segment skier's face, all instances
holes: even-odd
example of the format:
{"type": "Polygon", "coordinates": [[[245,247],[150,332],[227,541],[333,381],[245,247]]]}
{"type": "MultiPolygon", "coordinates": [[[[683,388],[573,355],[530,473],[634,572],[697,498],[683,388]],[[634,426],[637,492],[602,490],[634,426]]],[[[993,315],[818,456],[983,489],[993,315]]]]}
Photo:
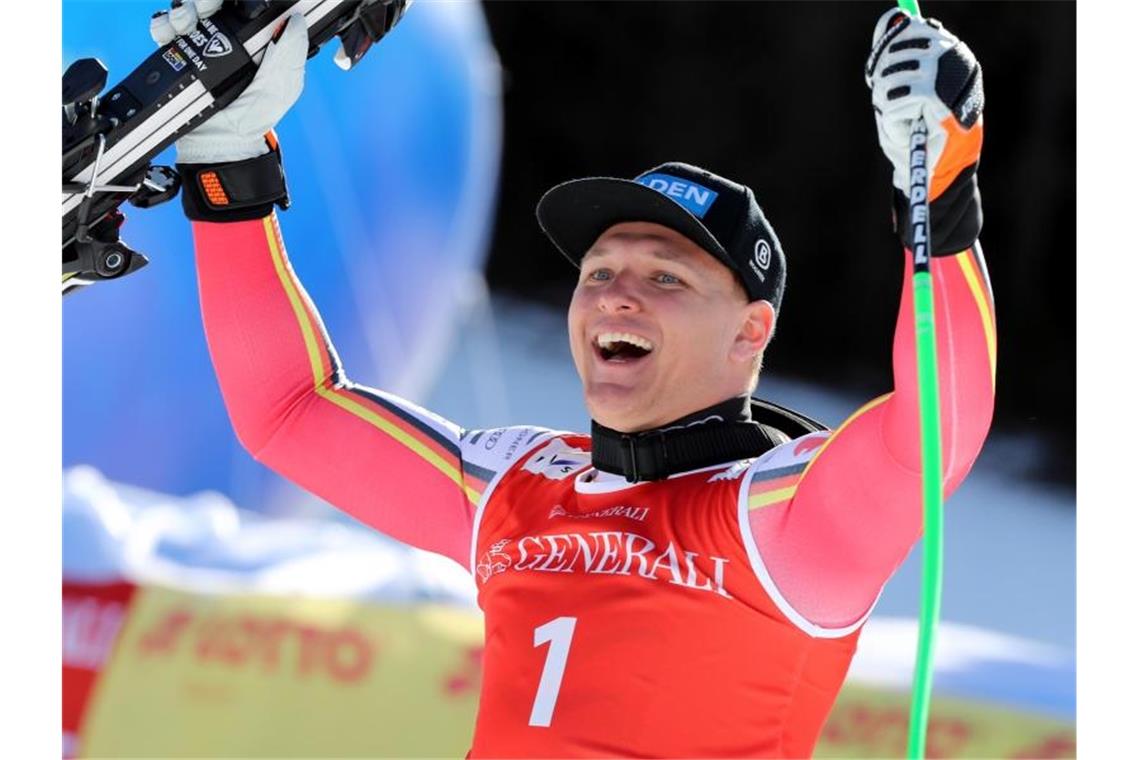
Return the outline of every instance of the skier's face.
{"type": "Polygon", "coordinates": [[[580,277],[569,309],[568,320],[571,351],[583,383],[586,404],[593,420],[624,433],[656,427],[750,389],[757,358],[766,344],[774,322],[772,307],[766,301],[748,302],[743,288],[727,268],[685,236],[660,225],[640,221],[615,225],[602,234],[583,258],[580,277]]]}

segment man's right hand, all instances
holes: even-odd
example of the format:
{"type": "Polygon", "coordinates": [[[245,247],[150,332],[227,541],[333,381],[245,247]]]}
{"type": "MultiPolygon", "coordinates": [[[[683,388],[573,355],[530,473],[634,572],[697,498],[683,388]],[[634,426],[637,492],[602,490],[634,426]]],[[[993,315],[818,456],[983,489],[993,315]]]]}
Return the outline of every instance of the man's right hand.
{"type": "MultiPolygon", "coordinates": [[[[301,13],[288,18],[284,28],[268,46],[254,79],[232,103],[176,142],[177,164],[215,164],[245,160],[265,154],[271,149],[265,138],[299,97],[303,88],[305,65],[309,46],[307,26],[301,13]]],[[[209,17],[221,7],[223,0],[188,0],[170,10],[157,13],[151,18],[150,33],[157,44],[166,45],[177,36],[191,32],[201,18],[209,17]]]]}

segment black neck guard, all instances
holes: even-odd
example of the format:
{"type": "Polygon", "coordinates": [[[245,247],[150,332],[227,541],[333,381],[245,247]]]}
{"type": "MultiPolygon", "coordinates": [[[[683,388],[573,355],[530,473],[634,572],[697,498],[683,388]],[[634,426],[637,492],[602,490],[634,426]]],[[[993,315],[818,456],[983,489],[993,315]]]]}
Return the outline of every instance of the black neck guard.
{"type": "Polygon", "coordinates": [[[659,428],[630,434],[622,433],[592,422],[592,463],[595,469],[624,476],[631,483],[663,479],[670,475],[728,462],[756,457],[776,446],[804,435],[826,429],[824,425],[793,411],[767,401],[738,397],[718,404],[659,428]]]}

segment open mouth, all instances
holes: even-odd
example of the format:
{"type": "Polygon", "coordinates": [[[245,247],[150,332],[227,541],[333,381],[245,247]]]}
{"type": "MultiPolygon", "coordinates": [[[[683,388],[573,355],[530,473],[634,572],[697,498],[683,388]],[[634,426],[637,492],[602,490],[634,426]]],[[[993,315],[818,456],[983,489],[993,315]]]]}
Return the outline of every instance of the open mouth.
{"type": "Polygon", "coordinates": [[[600,333],[594,340],[594,345],[603,361],[616,363],[634,361],[648,355],[654,348],[652,342],[643,337],[628,333],[610,333],[600,333]]]}

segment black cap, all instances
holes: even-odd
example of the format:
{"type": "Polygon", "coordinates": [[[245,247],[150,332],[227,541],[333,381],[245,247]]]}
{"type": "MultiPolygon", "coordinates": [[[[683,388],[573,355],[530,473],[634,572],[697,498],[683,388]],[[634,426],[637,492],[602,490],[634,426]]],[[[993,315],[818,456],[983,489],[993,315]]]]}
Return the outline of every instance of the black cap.
{"type": "Polygon", "coordinates": [[[640,221],[662,224],[689,238],[728,267],[740,279],[751,301],[767,299],[778,312],[785,284],[785,258],[778,239],[749,188],[692,165],[672,161],[650,170],[633,179],[596,177],[573,180],[555,186],[540,199],[536,211],[540,226],[562,253],[577,267],[588,250],[605,230],[618,223],[640,221]]]}

